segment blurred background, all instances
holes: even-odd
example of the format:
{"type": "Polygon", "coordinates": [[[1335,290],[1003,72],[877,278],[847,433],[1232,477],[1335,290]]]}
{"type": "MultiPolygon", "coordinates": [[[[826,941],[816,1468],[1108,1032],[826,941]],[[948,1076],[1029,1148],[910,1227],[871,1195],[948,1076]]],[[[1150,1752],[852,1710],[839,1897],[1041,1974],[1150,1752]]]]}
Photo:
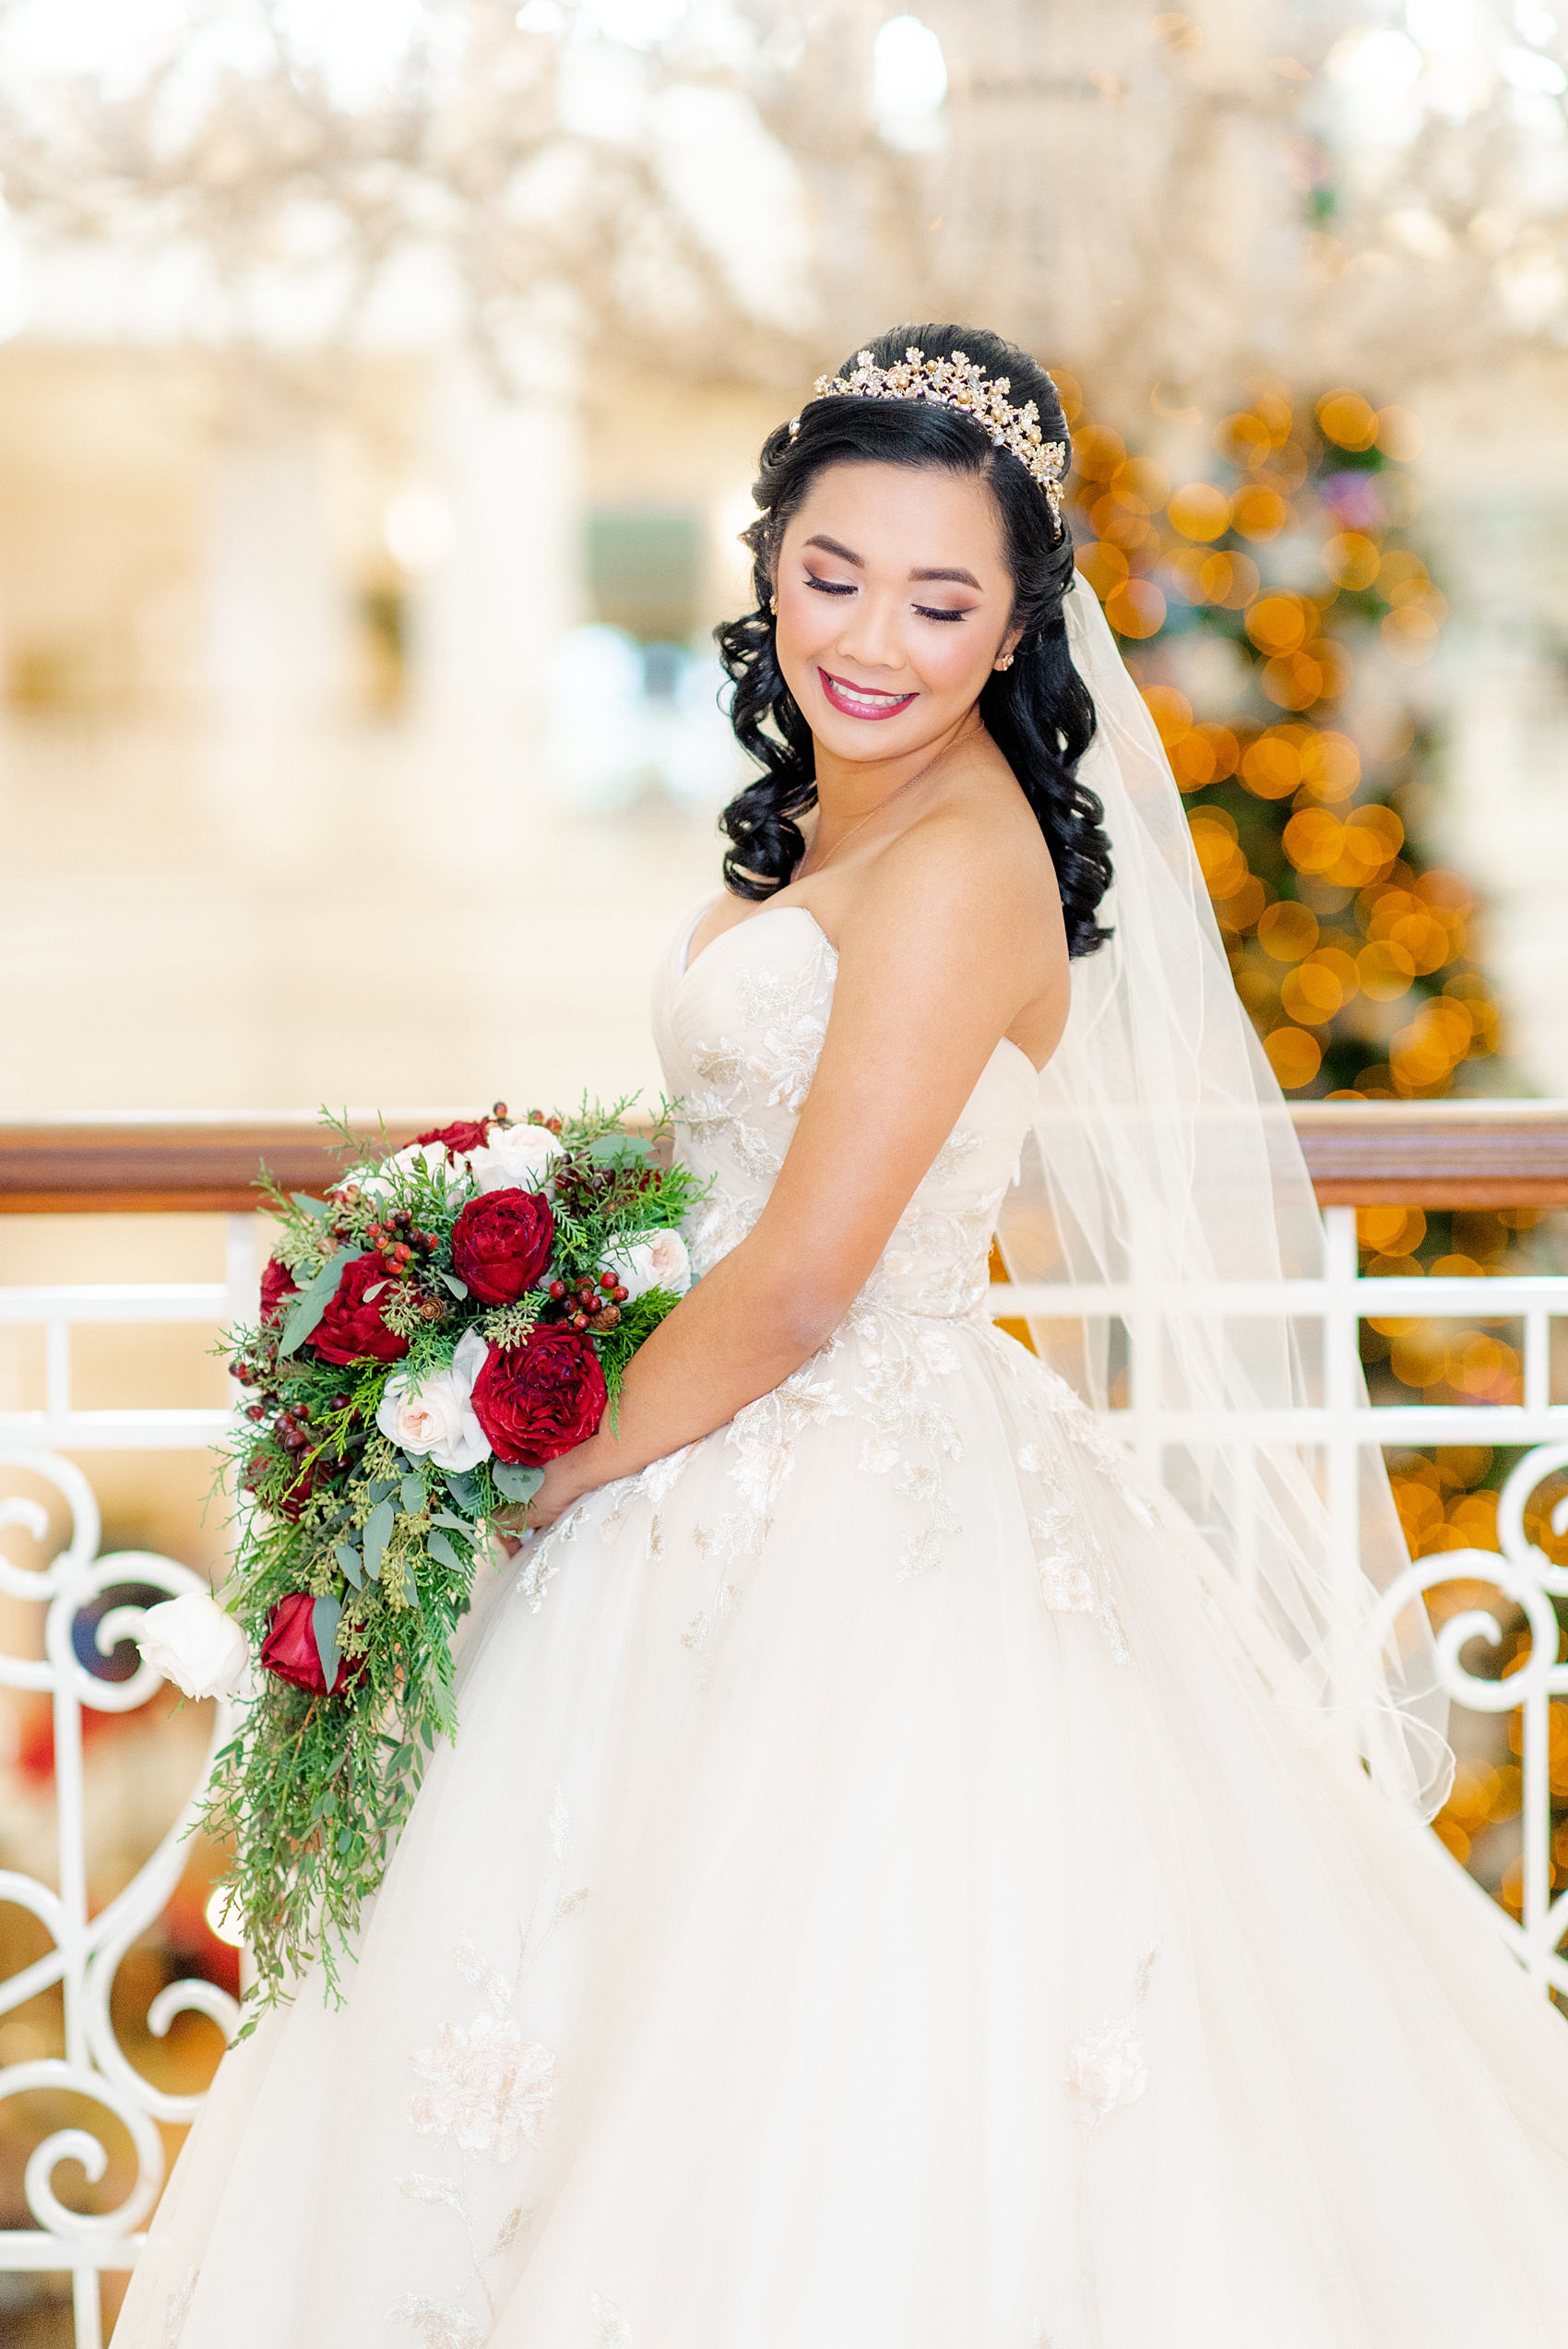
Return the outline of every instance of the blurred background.
{"type": "MultiPolygon", "coordinates": [[[[1084,580],[1102,601],[1169,745],[1241,992],[1290,1098],[1568,1093],[1568,28],[1538,0],[1213,0],[1184,13],[1123,0],[0,0],[0,1102],[12,1120],[103,1112],[516,1103],[658,1090],[644,1014],[650,971],[682,909],[716,879],[715,813],[740,779],[710,642],[714,622],[750,602],[739,533],[760,437],[866,337],[900,319],[974,319],[1022,341],[1054,369],[1076,442],[1071,512],[1084,580]]],[[[0,1281],[213,1278],[210,1223],[167,1217],[0,1220],[0,1281]]],[[[202,1720],[154,1737],[106,1715],[89,1854],[96,1901],[127,1879],[199,1765],[202,1720]]],[[[1378,1270],[1562,1269],[1563,1234],[1530,1210],[1433,1217],[1396,1207],[1362,1214],[1363,1261],[1378,1270]]],[[[198,1453],[89,1461],[112,1546],[145,1546],[216,1572],[224,1546],[198,1453]]],[[[124,2037],[144,2070],[209,2066],[217,2033],[196,2015],[155,2045],[139,2023],[150,1987],[193,1966],[223,1982],[237,1961],[205,1914],[213,1859],[203,1854],[115,1996],[124,2037]]],[[[1407,1318],[1366,1331],[1373,1389],[1430,1401],[1515,1399],[1521,1362],[1509,1330],[1407,1318]]],[[[1395,1458],[1414,1546],[1492,1545],[1501,1453],[1454,1445],[1395,1458]]],[[[1517,1904],[1517,1767],[1498,1741],[1473,1756],[1443,1831],[1494,1891],[1517,1904]]],[[[0,1737],[6,1865],[47,1864],[48,1723],[17,1699],[0,1737]]],[[[135,1334],[137,1380],[192,1406],[226,1396],[204,1332],[135,1334]]],[[[86,1400],[125,1383],[133,1333],[96,1331],[80,1370],[86,1400]]],[[[54,2339],[47,2279],[16,2280],[7,2339],[54,2339]]],[[[30,1409],[45,1374],[24,1342],[0,1354],[0,1404],[30,1409]]],[[[47,2049],[42,2005],[0,2025],[0,2063],[47,2049]]],[[[0,2115],[0,2188],[16,2201],[26,2138],[14,2104],[0,2115]]],[[[30,1956],[25,1921],[0,1950],[0,1974],[30,1956]]]]}

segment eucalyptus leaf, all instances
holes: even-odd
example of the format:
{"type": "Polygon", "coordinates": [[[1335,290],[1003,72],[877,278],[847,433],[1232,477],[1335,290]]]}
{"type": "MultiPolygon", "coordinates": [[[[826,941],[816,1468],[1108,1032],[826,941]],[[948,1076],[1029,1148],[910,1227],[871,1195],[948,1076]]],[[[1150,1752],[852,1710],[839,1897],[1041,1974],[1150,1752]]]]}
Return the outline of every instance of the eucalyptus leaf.
{"type": "Polygon", "coordinates": [[[348,1542],[335,1544],[334,1555],[339,1567],[353,1588],[357,1590],[362,1587],[363,1576],[360,1551],[348,1542]]]}
{"type": "Polygon", "coordinates": [[[427,1548],[432,1556],[453,1570],[459,1572],[464,1571],[464,1563],[446,1533],[439,1531],[433,1531],[427,1538],[427,1548]]]}
{"type": "Polygon", "coordinates": [[[386,1281],[381,1281],[368,1287],[363,1293],[363,1302],[372,1303],[390,1283],[386,1281]]]}
{"type": "Polygon", "coordinates": [[[411,1473],[402,1478],[400,1495],[403,1512],[410,1515],[417,1514],[424,1506],[426,1490],[423,1476],[411,1473]]]}
{"type": "Polygon", "coordinates": [[[492,1474],[497,1488],[507,1501],[524,1504],[532,1498],[542,1484],[543,1473],[541,1469],[504,1462],[497,1460],[492,1461],[492,1474]]]}
{"type": "Polygon", "coordinates": [[[341,1663],[337,1638],[341,1608],[339,1601],[333,1596],[319,1596],[314,1601],[312,1614],[312,1630],[323,1673],[329,1693],[337,1681],[341,1663]]]}
{"type": "Polygon", "coordinates": [[[620,1166],[647,1165],[653,1156],[653,1145],[639,1136],[623,1132],[600,1135],[588,1146],[588,1155],[594,1163],[620,1166]]]}
{"type": "Polygon", "coordinates": [[[316,1219],[326,1221],[330,1211],[327,1202],[305,1194],[298,1193],[290,1195],[291,1205],[316,1219]]]}
{"type": "Polygon", "coordinates": [[[392,1495],[398,1489],[398,1478],[384,1478],[376,1480],[370,1484],[367,1489],[373,1502],[378,1503],[392,1495]]]}
{"type": "Polygon", "coordinates": [[[364,1569],[372,1581],[379,1581],[384,1555],[392,1532],[396,1513],[390,1498],[377,1502],[362,1531],[364,1569]]]}
{"type": "Polygon", "coordinates": [[[443,1510],[433,1516],[432,1525],[457,1532],[471,1542],[473,1538],[475,1529],[473,1520],[457,1515],[448,1510],[443,1510]]]}
{"type": "Polygon", "coordinates": [[[455,1298],[461,1300],[466,1299],[469,1294],[468,1286],[458,1276],[448,1270],[441,1270],[440,1277],[455,1298]]]}
{"type": "Polygon", "coordinates": [[[352,1246],[339,1248],[293,1303],[285,1319],[279,1350],[282,1356],[291,1355],[315,1330],[336,1292],[344,1270],[359,1252],[352,1246]]]}
{"type": "Polygon", "coordinates": [[[445,1477],[448,1491],[459,1508],[468,1509],[471,1512],[477,1508],[480,1498],[480,1487],[477,1476],[471,1472],[456,1473],[446,1472],[445,1477]]]}

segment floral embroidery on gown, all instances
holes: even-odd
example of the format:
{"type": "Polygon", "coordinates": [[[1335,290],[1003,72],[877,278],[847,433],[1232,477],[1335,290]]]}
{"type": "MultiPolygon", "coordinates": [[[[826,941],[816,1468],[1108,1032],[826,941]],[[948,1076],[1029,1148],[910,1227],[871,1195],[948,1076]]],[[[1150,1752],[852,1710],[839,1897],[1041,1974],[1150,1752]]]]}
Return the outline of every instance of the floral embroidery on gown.
{"type": "MultiPolygon", "coordinates": [[[[1453,1862],[1333,1752],[1303,1750],[1194,1547],[1074,1393],[985,1318],[989,1239],[1037,1098],[1033,1071],[1004,1043],[829,1344],[723,1429],[586,1500],[527,1552],[486,1606],[462,1663],[459,1741],[436,1759],[378,1900],[341,2010],[310,1984],[227,2060],[161,2205],[115,2338],[121,2349],[1549,2349],[1568,2263],[1568,2033],[1523,1985],[1453,1862]]],[[[670,1090],[685,1097],[682,1155],[714,1185],[689,1234],[700,1273],[756,1224],[808,1091],[831,1011],[837,958],[809,914],[771,907],[683,966],[688,924],[659,989],[657,1029],[670,1090]]]]}

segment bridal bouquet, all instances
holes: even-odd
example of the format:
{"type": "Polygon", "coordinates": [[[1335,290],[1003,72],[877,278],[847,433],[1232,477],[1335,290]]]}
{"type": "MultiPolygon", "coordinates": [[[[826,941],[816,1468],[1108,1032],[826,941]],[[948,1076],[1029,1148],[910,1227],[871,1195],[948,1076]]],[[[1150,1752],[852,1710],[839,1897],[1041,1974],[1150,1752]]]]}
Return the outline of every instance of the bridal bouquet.
{"type": "Polygon", "coordinates": [[[595,1432],[629,1359],[690,1282],[678,1226],[696,1194],[688,1174],[655,1165],[653,1144],[620,1126],[626,1106],[511,1121],[503,1103],[489,1116],[430,1131],[398,1151],[350,1169],[321,1199],[267,1192],[282,1233],[262,1277],[259,1322],[229,1333],[232,1373],[251,1397],[232,1460],[241,1499],[237,1554],[224,1608],[197,1594],[148,1611],[143,1651],[190,1696],[236,1696],[243,1725],[219,1758],[202,1823],[236,1847],[228,1889],[257,1969],[256,2003],[275,2003],[291,1973],[318,1957],[335,1987],[338,1957],[379,1879],[438,1735],[455,1732],[451,1642],[497,1513],[533,1496],[545,1464],[595,1432]]]}

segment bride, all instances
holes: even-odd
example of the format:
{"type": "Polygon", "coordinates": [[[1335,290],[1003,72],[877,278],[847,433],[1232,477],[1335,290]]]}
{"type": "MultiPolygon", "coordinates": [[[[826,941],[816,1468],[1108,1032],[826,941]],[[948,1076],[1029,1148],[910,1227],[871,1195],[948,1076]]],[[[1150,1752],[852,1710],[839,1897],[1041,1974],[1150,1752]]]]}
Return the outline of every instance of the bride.
{"type": "Polygon", "coordinates": [[[992,334],[927,326],[884,336],[767,439],[756,495],[757,611],[722,632],[737,732],[763,771],[727,812],[726,888],[684,921],[658,984],[655,1019],[684,1161],[711,1185],[689,1234],[699,1282],[635,1360],[614,1424],[548,1468],[527,1543],[467,1656],[458,1743],[434,1764],[336,2010],[312,1984],[228,2057],[165,2196],[120,2321],[122,2349],[1548,2349],[1568,2272],[1568,2038],[1498,1946],[1479,1895],[1419,1823],[1443,1793],[1446,1755],[1424,1620],[1390,1619],[1373,1587],[1398,1570],[1381,1473],[1355,1509],[1281,1418],[1313,1392],[1279,1289],[1321,1241],[1289,1121],[1234,999],[1170,777],[1093,599],[1077,588],[1059,499],[1068,436],[1050,378],[992,334]],[[987,1319],[988,1256],[997,1226],[1013,1268],[1087,1283],[1074,1385],[987,1319]],[[1131,1330],[1134,1448],[1089,1406],[1131,1330]],[[1204,1310],[1215,1279],[1249,1282],[1246,1319],[1204,1310]]]}

